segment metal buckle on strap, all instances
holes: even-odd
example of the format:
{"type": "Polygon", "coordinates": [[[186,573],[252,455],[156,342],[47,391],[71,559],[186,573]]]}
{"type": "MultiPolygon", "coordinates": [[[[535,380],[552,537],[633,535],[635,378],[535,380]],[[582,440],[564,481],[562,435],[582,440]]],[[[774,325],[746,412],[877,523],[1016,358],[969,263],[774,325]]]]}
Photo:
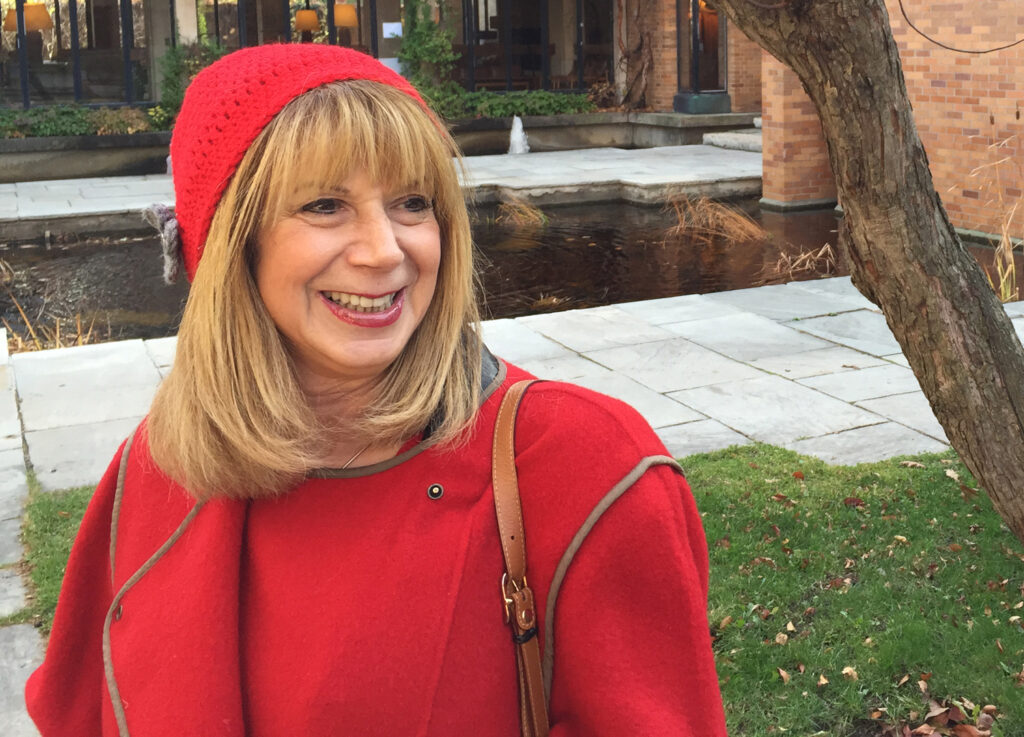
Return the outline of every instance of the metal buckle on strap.
{"type": "Polygon", "coordinates": [[[521,585],[509,577],[507,572],[503,574],[501,582],[501,588],[504,605],[505,624],[510,624],[512,616],[511,609],[515,603],[511,594],[517,592],[528,585],[525,575],[521,585]],[[512,592],[509,591],[509,586],[511,586],[512,592]]]}

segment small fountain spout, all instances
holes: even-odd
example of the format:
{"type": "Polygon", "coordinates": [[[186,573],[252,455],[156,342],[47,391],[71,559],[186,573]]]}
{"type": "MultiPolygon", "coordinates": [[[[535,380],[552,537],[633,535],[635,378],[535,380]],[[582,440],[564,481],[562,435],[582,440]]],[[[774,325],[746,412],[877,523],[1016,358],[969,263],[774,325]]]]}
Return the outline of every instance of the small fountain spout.
{"type": "Polygon", "coordinates": [[[514,117],[510,137],[509,154],[523,154],[528,153],[530,149],[527,136],[524,130],[522,120],[517,114],[514,117]]]}

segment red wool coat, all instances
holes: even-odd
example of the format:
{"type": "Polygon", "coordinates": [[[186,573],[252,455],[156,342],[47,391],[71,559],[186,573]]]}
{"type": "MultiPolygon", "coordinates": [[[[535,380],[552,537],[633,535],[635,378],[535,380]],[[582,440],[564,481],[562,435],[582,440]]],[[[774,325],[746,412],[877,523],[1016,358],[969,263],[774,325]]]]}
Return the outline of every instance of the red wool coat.
{"type": "MultiPolygon", "coordinates": [[[[508,385],[526,375],[514,368],[500,374],[482,407],[470,443],[454,451],[418,446],[383,464],[310,478],[280,500],[216,501],[197,507],[185,492],[161,474],[149,457],[143,425],[122,464],[120,452],[96,490],[71,554],[45,662],[28,680],[27,705],[43,736],[70,736],[414,735],[510,737],[520,733],[514,648],[503,615],[499,585],[504,570],[490,485],[490,449],[497,406],[508,385]],[[435,483],[444,490],[436,500],[426,490],[435,483]]],[[[725,727],[706,621],[707,552],[700,520],[688,488],[654,433],[635,411],[617,401],[571,385],[545,381],[530,388],[520,412],[515,445],[527,542],[528,576],[541,612],[540,643],[549,660],[552,737],[612,735],[725,735],[725,727]],[[596,514],[596,522],[565,566],[570,540],[596,514]]]]}

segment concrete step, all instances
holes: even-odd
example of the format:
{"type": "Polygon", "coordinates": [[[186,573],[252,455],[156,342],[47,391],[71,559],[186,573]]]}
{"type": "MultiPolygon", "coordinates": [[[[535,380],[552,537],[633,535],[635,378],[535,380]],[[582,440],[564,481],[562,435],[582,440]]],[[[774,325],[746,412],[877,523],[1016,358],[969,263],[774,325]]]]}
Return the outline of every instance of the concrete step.
{"type": "Polygon", "coordinates": [[[762,133],[760,128],[753,128],[733,131],[705,133],[703,137],[703,143],[725,149],[753,152],[762,152],[762,133]]]}

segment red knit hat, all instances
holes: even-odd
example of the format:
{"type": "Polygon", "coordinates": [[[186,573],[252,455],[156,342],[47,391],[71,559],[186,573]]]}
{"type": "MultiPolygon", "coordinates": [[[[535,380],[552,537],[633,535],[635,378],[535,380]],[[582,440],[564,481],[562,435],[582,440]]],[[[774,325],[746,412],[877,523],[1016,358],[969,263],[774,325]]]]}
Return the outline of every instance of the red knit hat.
{"type": "MultiPolygon", "coordinates": [[[[422,99],[408,81],[370,56],[346,48],[320,44],[304,43],[265,45],[241,49],[222,58],[199,73],[188,88],[174,127],[170,148],[176,199],[177,234],[181,244],[181,254],[188,279],[193,279],[200,260],[213,216],[222,195],[246,151],[263,129],[284,106],[299,95],[330,82],[351,79],[371,80],[395,87],[413,98],[429,111],[422,99]]],[[[166,239],[168,227],[159,225],[166,239]]]]}

